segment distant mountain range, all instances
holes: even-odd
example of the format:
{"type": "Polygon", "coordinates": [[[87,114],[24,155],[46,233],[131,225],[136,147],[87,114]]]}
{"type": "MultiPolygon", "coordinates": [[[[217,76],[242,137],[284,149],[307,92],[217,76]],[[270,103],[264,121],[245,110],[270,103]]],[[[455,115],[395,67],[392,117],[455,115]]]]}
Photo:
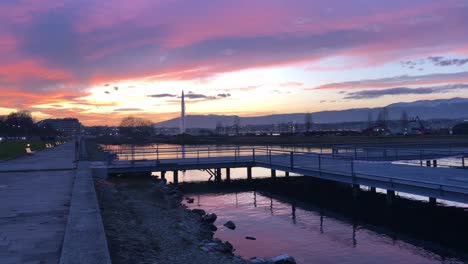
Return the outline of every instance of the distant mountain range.
{"type": "MultiPolygon", "coordinates": [[[[468,119],[468,98],[453,98],[451,99],[423,100],[412,102],[403,102],[391,104],[387,106],[390,119],[399,120],[404,109],[410,117],[418,116],[422,119],[468,119]]],[[[383,107],[377,108],[361,108],[333,111],[324,111],[312,113],[314,123],[331,123],[354,122],[367,121],[370,112],[375,120],[379,112],[383,107]]],[[[294,113],[290,114],[278,114],[254,117],[240,117],[241,125],[262,125],[286,123],[291,122],[300,123],[304,123],[304,117],[305,113],[294,113]]],[[[218,121],[224,125],[233,125],[235,115],[188,115],[186,118],[186,128],[215,128],[218,121]]],[[[155,127],[178,127],[180,123],[180,118],[176,118],[154,124],[155,127]]]]}

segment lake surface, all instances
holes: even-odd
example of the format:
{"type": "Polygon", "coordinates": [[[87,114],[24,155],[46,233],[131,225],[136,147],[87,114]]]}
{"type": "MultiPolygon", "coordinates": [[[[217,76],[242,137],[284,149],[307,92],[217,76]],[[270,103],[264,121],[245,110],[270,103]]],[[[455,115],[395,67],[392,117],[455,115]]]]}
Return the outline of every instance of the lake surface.
{"type": "MultiPolygon", "coordinates": [[[[340,216],[305,205],[296,205],[255,192],[241,192],[221,194],[194,194],[189,196],[195,198],[195,204],[186,204],[190,208],[200,208],[218,215],[216,223],[218,230],[214,236],[232,243],[236,249],[236,254],[246,258],[255,257],[270,257],[285,253],[294,256],[299,263],[468,263],[465,255],[411,237],[396,235],[384,227],[353,223],[350,217],[340,216]],[[229,220],[233,221],[237,226],[236,230],[228,230],[222,225],[229,220]],[[257,240],[246,240],[245,236],[254,236],[257,240]]],[[[155,149],[169,149],[164,158],[179,158],[181,145],[154,144],[145,146],[117,145],[106,145],[111,150],[134,149],[138,151],[142,149],[149,150],[144,158],[149,159],[156,158],[155,149]]],[[[206,171],[192,170],[179,172],[179,182],[193,182],[206,181],[210,179],[210,174],[206,171]]],[[[297,151],[330,153],[330,149],[309,147],[272,146],[287,151],[297,151]]],[[[253,178],[263,178],[270,177],[270,170],[262,168],[252,168],[253,178]]],[[[246,168],[233,168],[231,172],[231,179],[246,179],[246,168]]],[[[232,148],[232,146],[206,145],[196,149],[219,150],[219,155],[226,155],[224,148],[232,148]]],[[[438,159],[441,166],[452,166],[457,161],[449,157],[448,159],[438,159]]],[[[409,194],[396,193],[407,198],[427,201],[427,197],[421,197],[409,194]]],[[[439,200],[442,204],[468,208],[468,205],[439,200]]],[[[196,157],[197,152],[191,152],[188,146],[185,158],[196,157]]],[[[404,163],[408,165],[418,165],[420,161],[405,161],[393,163],[404,163]]],[[[166,175],[167,182],[172,182],[172,175],[169,171],[166,175]]],[[[277,176],[282,178],[283,172],[277,171],[277,176]]],[[[253,146],[257,148],[265,148],[265,146],[253,146]]],[[[226,177],[223,169],[222,178],[226,177]]],[[[378,193],[386,190],[377,189],[378,193]]]]}
{"type": "Polygon", "coordinates": [[[257,192],[242,192],[238,193],[214,194],[194,194],[186,196],[195,198],[195,203],[186,205],[190,208],[201,208],[208,212],[217,214],[218,218],[215,223],[218,229],[214,236],[234,244],[235,254],[246,258],[255,257],[270,257],[285,253],[294,256],[299,263],[468,263],[467,260],[443,248],[436,247],[426,242],[411,238],[402,238],[390,232],[385,232],[384,228],[359,225],[353,223],[352,219],[327,213],[309,206],[299,206],[273,198],[257,192]],[[222,225],[229,220],[233,221],[237,226],[235,230],[230,230],[222,225]],[[257,240],[246,240],[245,236],[252,236],[257,240]]]}

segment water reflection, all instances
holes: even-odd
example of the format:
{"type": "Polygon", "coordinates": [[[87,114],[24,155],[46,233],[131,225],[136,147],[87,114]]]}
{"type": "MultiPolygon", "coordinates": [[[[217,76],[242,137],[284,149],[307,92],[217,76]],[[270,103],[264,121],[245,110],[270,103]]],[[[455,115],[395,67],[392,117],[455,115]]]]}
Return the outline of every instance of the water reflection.
{"type": "MultiPolygon", "coordinates": [[[[209,180],[213,180],[214,178],[208,171],[204,170],[187,170],[182,172],[179,176],[179,183],[186,182],[205,182],[209,180]]],[[[246,179],[247,178],[246,174],[247,168],[230,168],[230,180],[242,179],[246,179]]],[[[253,178],[267,178],[271,177],[271,170],[269,169],[254,167],[256,168],[252,168],[252,172],[253,178]]],[[[173,178],[170,173],[165,175],[168,182],[173,182],[173,178]]],[[[226,173],[225,169],[222,169],[222,178],[224,181],[226,177],[226,173]]],[[[160,172],[154,172],[153,175],[156,176],[160,176],[160,172]]],[[[299,176],[301,175],[290,173],[291,177],[299,176]]],[[[283,177],[284,175],[278,173],[277,177],[283,177]]]]}
{"type": "Polygon", "coordinates": [[[250,146],[228,145],[202,145],[198,146],[169,144],[153,144],[139,145],[129,144],[115,145],[109,144],[107,145],[102,145],[104,149],[120,153],[125,152],[126,154],[119,155],[119,158],[124,160],[129,159],[161,159],[184,158],[194,158],[206,156],[210,157],[230,155],[231,156],[247,156],[252,154],[252,148],[261,149],[269,149],[273,148],[278,150],[287,151],[314,152],[316,153],[331,154],[331,148],[327,147],[302,146],[284,145],[254,145],[250,146]],[[139,152],[139,155],[134,154],[139,152]]]}
{"type": "Polygon", "coordinates": [[[237,250],[236,254],[249,258],[254,256],[269,257],[283,253],[291,254],[301,263],[447,263],[464,263],[460,256],[446,258],[443,254],[438,253],[423,247],[427,242],[411,239],[411,245],[406,239],[402,240],[390,232],[380,232],[379,228],[360,225],[357,220],[339,217],[322,209],[309,208],[294,202],[285,202],[254,191],[225,194],[198,194],[196,203],[186,205],[193,208],[199,207],[207,211],[216,213],[218,217],[216,224],[218,228],[215,236],[231,242],[237,250]],[[224,228],[223,224],[229,220],[233,221],[237,227],[234,231],[224,228]],[[258,238],[254,241],[245,240],[246,235],[258,238]]]}

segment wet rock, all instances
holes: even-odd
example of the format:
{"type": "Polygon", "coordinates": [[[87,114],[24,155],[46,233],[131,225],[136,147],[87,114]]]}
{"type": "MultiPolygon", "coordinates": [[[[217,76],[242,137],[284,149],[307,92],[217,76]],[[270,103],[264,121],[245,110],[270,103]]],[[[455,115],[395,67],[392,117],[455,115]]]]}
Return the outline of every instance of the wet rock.
{"type": "Polygon", "coordinates": [[[236,226],[232,221],[229,221],[225,223],[224,226],[232,230],[233,230],[237,227],[236,226]]]}
{"type": "Polygon", "coordinates": [[[202,216],[206,214],[206,212],[202,209],[192,209],[191,211],[196,214],[202,216]]]}
{"type": "Polygon", "coordinates": [[[170,195],[179,194],[181,193],[177,190],[178,189],[172,186],[168,185],[166,189],[169,193],[170,195]]]}
{"type": "Polygon", "coordinates": [[[209,214],[207,214],[202,216],[202,221],[203,221],[207,223],[214,223],[216,221],[217,217],[217,215],[213,213],[209,214]]]}
{"type": "Polygon", "coordinates": [[[267,259],[263,258],[254,257],[248,260],[250,261],[247,263],[256,264],[265,264],[269,263],[267,259]]]}
{"type": "Polygon", "coordinates": [[[296,264],[296,262],[294,258],[286,254],[282,254],[275,257],[269,258],[260,258],[256,257],[249,259],[249,263],[254,264],[296,264]]]}
{"type": "Polygon", "coordinates": [[[247,236],[246,235],[245,239],[252,240],[256,240],[256,238],[255,237],[247,236]]]}
{"type": "Polygon", "coordinates": [[[210,242],[203,242],[200,248],[204,251],[206,252],[215,251],[223,253],[232,254],[233,250],[233,246],[228,242],[227,241],[223,243],[222,241],[216,239],[210,242]]]}
{"type": "Polygon", "coordinates": [[[296,262],[294,258],[286,254],[282,254],[277,256],[276,256],[269,259],[270,263],[277,264],[296,264],[296,262]]]}
{"type": "Polygon", "coordinates": [[[214,232],[217,231],[218,228],[213,224],[208,224],[208,226],[209,230],[214,232]]]}
{"type": "Polygon", "coordinates": [[[231,243],[230,243],[226,241],[227,242],[222,243],[220,246],[219,251],[220,251],[224,253],[232,253],[234,249],[231,243]]]}

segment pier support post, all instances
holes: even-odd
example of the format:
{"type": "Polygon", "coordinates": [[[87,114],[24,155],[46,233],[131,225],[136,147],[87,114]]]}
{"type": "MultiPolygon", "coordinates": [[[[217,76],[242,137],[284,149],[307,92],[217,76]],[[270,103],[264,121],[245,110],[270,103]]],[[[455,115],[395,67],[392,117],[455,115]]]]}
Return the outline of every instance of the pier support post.
{"type": "Polygon", "coordinates": [[[431,161],[430,160],[426,160],[426,166],[429,167],[431,166],[431,161]]]}
{"type": "Polygon", "coordinates": [[[437,167],[437,160],[433,160],[433,167],[437,167]]]}
{"type": "Polygon", "coordinates": [[[376,188],[374,187],[370,187],[370,192],[372,193],[376,193],[376,188]]]}
{"type": "Polygon", "coordinates": [[[290,152],[290,168],[293,169],[294,169],[294,152],[290,152]]]}
{"type": "Polygon", "coordinates": [[[437,202],[436,198],[432,197],[429,197],[429,204],[432,206],[436,206],[437,202]]]}
{"type": "Polygon", "coordinates": [[[215,181],[220,182],[221,180],[221,168],[217,168],[215,171],[215,181]]]}
{"type": "Polygon", "coordinates": [[[289,177],[289,172],[287,171],[285,171],[285,177],[289,177]]]}
{"type": "Polygon", "coordinates": [[[164,180],[167,178],[165,176],[166,172],[166,171],[161,171],[161,179],[164,180]]]}
{"type": "Polygon", "coordinates": [[[276,171],[277,170],[271,169],[271,178],[276,178],[276,171]]]}
{"type": "Polygon", "coordinates": [[[247,179],[252,179],[252,167],[247,167],[247,179]]]}
{"type": "Polygon", "coordinates": [[[352,187],[352,194],[353,198],[357,198],[359,196],[360,188],[359,184],[353,184],[352,187]]]}
{"type": "Polygon", "coordinates": [[[226,181],[230,181],[230,168],[226,168],[226,181]]]}
{"type": "Polygon", "coordinates": [[[177,185],[178,183],[178,171],[176,170],[174,171],[173,172],[173,184],[177,185]]]}
{"type": "Polygon", "coordinates": [[[463,155],[462,160],[462,168],[465,168],[465,158],[463,155]]]}
{"type": "Polygon", "coordinates": [[[395,191],[391,190],[387,190],[387,194],[386,198],[387,198],[386,202],[388,206],[392,206],[393,205],[393,201],[395,197],[395,191]]]}

